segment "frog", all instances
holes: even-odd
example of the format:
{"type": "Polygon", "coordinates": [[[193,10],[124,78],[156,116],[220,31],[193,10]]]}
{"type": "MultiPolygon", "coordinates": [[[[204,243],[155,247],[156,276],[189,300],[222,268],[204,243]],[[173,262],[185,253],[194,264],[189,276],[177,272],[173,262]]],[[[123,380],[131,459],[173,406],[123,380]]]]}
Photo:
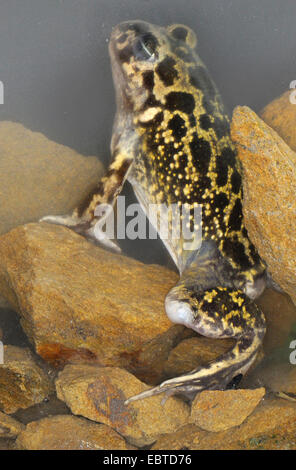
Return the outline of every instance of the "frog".
{"type": "Polygon", "coordinates": [[[217,88],[208,70],[198,55],[197,36],[191,28],[182,24],[159,26],[141,20],[123,21],[113,28],[109,44],[109,51],[116,98],[116,110],[111,141],[111,162],[104,176],[99,180],[98,185],[71,215],[43,217],[42,221],[61,224],[112,249],[118,250],[117,243],[103,236],[100,228],[108,213],[97,209],[103,206],[113,207],[126,181],[130,183],[146,215],[151,204],[187,206],[189,215],[189,223],[193,233],[199,234],[190,249],[184,247],[184,238],[162,239],[179,272],[179,281],[168,293],[165,299],[165,310],[170,320],[204,336],[215,339],[232,338],[236,342],[231,349],[209,363],[180,376],[168,379],[156,386],[128,399],[125,403],[162,393],[167,395],[178,394],[191,398],[204,390],[224,390],[246,373],[257,357],[266,331],[266,321],[263,313],[254,301],[265,289],[267,282],[267,268],[250,239],[243,219],[243,205],[242,171],[230,133],[230,121],[217,88]],[[201,224],[195,223],[193,212],[197,205],[201,207],[201,224]]]}

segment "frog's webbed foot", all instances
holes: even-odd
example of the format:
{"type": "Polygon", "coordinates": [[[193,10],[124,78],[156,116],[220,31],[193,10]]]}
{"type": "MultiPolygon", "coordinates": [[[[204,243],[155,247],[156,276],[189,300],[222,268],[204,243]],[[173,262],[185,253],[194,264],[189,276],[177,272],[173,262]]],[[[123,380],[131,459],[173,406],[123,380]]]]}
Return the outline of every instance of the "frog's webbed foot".
{"type": "Polygon", "coordinates": [[[243,292],[224,287],[217,287],[198,293],[194,290],[189,289],[181,283],[170,291],[166,299],[166,310],[169,317],[173,322],[183,324],[205,336],[215,338],[224,338],[231,337],[238,340],[232,349],[204,367],[199,367],[182,376],[167,380],[156,387],[128,399],[126,403],[165,392],[172,394],[184,394],[191,397],[203,390],[225,390],[231,382],[246,372],[255,359],[265,333],[265,318],[259,309],[243,292]]]}
{"type": "Polygon", "coordinates": [[[274,392],[276,397],[289,401],[296,402],[296,394],[286,392],[282,391],[277,391],[279,392],[274,392]]]}
{"type": "Polygon", "coordinates": [[[203,389],[202,386],[199,390],[197,382],[195,383],[194,390],[191,390],[191,388],[188,384],[184,387],[178,383],[174,382],[175,379],[171,379],[163,382],[158,386],[157,386],[133,396],[126,400],[124,404],[127,405],[132,402],[160,394],[164,394],[164,397],[161,402],[161,405],[164,405],[167,400],[170,396],[180,394],[184,395],[188,398],[193,398],[195,395],[197,393],[203,389]]]}
{"type": "Polygon", "coordinates": [[[132,159],[127,156],[123,155],[115,150],[114,152],[115,156],[105,176],[100,180],[98,185],[80,206],[70,215],[57,216],[51,215],[43,217],[40,221],[61,225],[65,226],[86,237],[114,251],[119,252],[121,251],[120,247],[108,235],[102,228],[113,210],[114,205],[125,181],[132,163],[132,159]]]}
{"type": "Polygon", "coordinates": [[[158,386],[131,397],[125,401],[126,406],[131,402],[146,398],[163,393],[165,395],[162,404],[162,406],[171,395],[182,395],[191,400],[195,397],[196,394],[204,390],[222,390],[236,387],[235,381],[238,376],[240,380],[243,375],[239,373],[231,378],[231,375],[218,372],[211,375],[206,374],[207,368],[200,367],[183,376],[167,380],[163,382],[158,386]]]}
{"type": "Polygon", "coordinates": [[[75,210],[72,215],[55,216],[53,215],[46,216],[40,219],[40,222],[45,222],[64,226],[72,230],[88,239],[105,247],[113,251],[120,253],[121,251],[120,247],[116,243],[116,242],[110,239],[107,235],[102,229],[106,216],[102,217],[94,217],[91,219],[87,220],[87,218],[79,217],[77,214],[77,210],[75,210]]]}

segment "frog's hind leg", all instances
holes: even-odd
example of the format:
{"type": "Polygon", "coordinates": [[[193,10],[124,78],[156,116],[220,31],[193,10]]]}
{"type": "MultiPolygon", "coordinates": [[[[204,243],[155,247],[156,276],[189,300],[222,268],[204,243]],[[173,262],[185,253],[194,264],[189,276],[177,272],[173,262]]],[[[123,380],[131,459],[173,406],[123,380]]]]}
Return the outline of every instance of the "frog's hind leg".
{"type": "Polygon", "coordinates": [[[75,209],[71,215],[56,216],[52,215],[43,217],[40,221],[42,221],[65,226],[83,235],[88,238],[96,240],[110,248],[120,251],[116,244],[107,238],[101,228],[111,211],[126,179],[133,160],[118,153],[109,167],[105,176],[99,181],[98,185],[92,193],[81,203],[79,207],[75,209]]]}
{"type": "Polygon", "coordinates": [[[246,372],[255,359],[265,333],[265,319],[263,314],[257,306],[243,292],[227,287],[216,287],[200,292],[192,291],[180,283],[170,291],[166,299],[166,310],[169,317],[173,322],[183,324],[205,336],[215,338],[233,338],[238,340],[232,349],[204,367],[200,367],[182,376],[167,380],[157,387],[130,398],[128,402],[165,392],[169,394],[179,393],[191,396],[205,389],[225,389],[234,377],[246,372]]]}

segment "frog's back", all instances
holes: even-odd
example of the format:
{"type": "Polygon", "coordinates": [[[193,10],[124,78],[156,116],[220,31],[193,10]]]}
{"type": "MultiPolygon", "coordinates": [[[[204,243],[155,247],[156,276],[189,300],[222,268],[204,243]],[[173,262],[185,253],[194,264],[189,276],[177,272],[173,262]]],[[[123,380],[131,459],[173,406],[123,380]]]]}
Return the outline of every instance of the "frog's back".
{"type": "MultiPolygon", "coordinates": [[[[190,205],[191,220],[194,221],[194,208],[199,203],[202,207],[202,240],[214,240],[220,252],[228,258],[233,267],[246,272],[261,263],[253,246],[250,242],[243,224],[242,211],[242,185],[240,171],[234,146],[231,141],[229,119],[225,111],[217,89],[208,72],[195,50],[196,40],[194,33],[190,29],[178,24],[165,28],[142,22],[132,22],[132,30],[127,23],[122,33],[124,37],[121,57],[125,60],[124,66],[132,81],[137,80],[140,92],[134,94],[133,111],[133,123],[139,138],[138,152],[135,156],[132,171],[129,178],[142,205],[147,208],[151,204],[177,204],[181,207],[186,204],[190,205]],[[137,60],[135,49],[131,49],[133,28],[136,36],[147,37],[147,54],[152,53],[151,58],[145,61],[137,60]]],[[[179,259],[179,264],[186,262],[188,255],[182,248],[181,244],[174,243],[170,250],[178,253],[174,257],[179,259]]]]}

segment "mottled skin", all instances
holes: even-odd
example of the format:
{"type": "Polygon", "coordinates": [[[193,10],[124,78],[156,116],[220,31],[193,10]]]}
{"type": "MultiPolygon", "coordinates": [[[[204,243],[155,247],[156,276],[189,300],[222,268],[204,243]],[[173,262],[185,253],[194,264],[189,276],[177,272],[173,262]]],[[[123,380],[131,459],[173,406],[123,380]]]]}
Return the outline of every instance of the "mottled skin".
{"type": "MultiPolygon", "coordinates": [[[[185,26],[175,25],[165,28],[138,21],[120,23],[113,31],[110,42],[110,52],[117,102],[117,108],[111,145],[112,162],[105,176],[89,199],[69,217],[48,217],[44,220],[66,225],[89,237],[96,237],[96,224],[103,219],[94,215],[95,208],[102,203],[114,204],[126,179],[131,183],[142,206],[147,211],[149,204],[189,204],[191,213],[197,204],[202,205],[202,243],[195,251],[185,250],[182,237],[178,240],[163,240],[180,272],[180,281],[168,294],[165,302],[166,312],[172,321],[183,324],[203,335],[215,338],[233,337],[238,341],[233,349],[205,367],[196,369],[186,375],[165,381],[161,385],[128,400],[132,400],[163,392],[193,394],[204,389],[224,389],[233,379],[247,370],[254,360],[265,332],[265,317],[252,300],[261,293],[265,286],[265,268],[248,236],[243,223],[242,208],[242,190],[240,169],[235,150],[229,135],[229,121],[215,85],[195,50],[196,44],[195,33],[185,26]]],[[[105,240],[106,244],[112,245],[111,241],[105,240]]]]}

